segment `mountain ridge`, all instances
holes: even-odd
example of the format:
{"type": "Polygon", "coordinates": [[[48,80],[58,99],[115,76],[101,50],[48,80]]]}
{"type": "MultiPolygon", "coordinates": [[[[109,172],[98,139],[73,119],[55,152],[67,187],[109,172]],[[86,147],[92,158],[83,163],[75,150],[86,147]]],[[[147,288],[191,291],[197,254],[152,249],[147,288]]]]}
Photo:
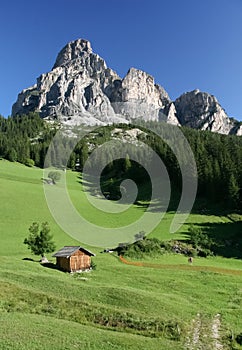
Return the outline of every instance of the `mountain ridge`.
{"type": "Polygon", "coordinates": [[[90,41],[83,39],[78,39],[68,43],[58,54],[55,62],[51,71],[39,76],[35,85],[20,92],[17,99],[12,108],[12,115],[25,114],[31,112],[39,112],[41,117],[50,120],[58,120],[62,123],[70,125],[104,125],[114,123],[127,123],[135,119],[163,121],[174,125],[191,127],[197,129],[207,130],[224,134],[231,134],[242,135],[242,124],[229,117],[214,96],[196,89],[183,94],[174,101],[172,101],[165,89],[160,85],[155,83],[154,79],[150,74],[135,68],[130,68],[125,77],[121,78],[116,72],[107,66],[105,61],[97,54],[93,52],[90,41]]]}

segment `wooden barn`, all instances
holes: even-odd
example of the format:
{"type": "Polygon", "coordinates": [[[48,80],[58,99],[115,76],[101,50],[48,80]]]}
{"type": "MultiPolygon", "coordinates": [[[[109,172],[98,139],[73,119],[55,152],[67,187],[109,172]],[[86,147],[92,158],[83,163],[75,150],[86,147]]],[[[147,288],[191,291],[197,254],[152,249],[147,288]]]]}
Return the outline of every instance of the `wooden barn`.
{"type": "Polygon", "coordinates": [[[90,269],[91,265],[91,256],[95,256],[96,255],[86,249],[79,246],[65,246],[52,256],[57,258],[56,259],[56,264],[58,268],[64,271],[71,272],[82,271],[88,269],[90,269]]]}

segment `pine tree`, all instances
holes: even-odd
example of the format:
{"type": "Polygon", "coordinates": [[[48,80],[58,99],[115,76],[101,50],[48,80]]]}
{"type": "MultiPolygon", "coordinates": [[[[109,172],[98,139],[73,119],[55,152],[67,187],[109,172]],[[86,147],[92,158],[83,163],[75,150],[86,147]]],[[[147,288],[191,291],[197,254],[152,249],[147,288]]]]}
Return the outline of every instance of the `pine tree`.
{"type": "Polygon", "coordinates": [[[129,171],[131,169],[132,165],[128,154],[126,154],[124,165],[124,169],[125,173],[129,171]]]}
{"type": "Polygon", "coordinates": [[[35,222],[33,222],[29,229],[30,234],[29,235],[24,241],[23,243],[26,244],[33,254],[38,255],[40,255],[44,260],[46,252],[47,253],[52,253],[55,249],[56,247],[54,241],[51,239],[54,238],[50,234],[50,228],[48,223],[47,222],[43,222],[40,227],[39,223],[35,222]]]}
{"type": "Polygon", "coordinates": [[[79,157],[80,161],[80,165],[81,171],[84,167],[85,163],[88,158],[88,147],[86,143],[87,142],[83,142],[82,146],[81,147],[79,157]]]}
{"type": "Polygon", "coordinates": [[[237,206],[239,198],[239,193],[240,189],[237,182],[235,177],[234,174],[231,174],[229,178],[227,188],[227,192],[228,202],[229,206],[234,208],[237,206]]]}

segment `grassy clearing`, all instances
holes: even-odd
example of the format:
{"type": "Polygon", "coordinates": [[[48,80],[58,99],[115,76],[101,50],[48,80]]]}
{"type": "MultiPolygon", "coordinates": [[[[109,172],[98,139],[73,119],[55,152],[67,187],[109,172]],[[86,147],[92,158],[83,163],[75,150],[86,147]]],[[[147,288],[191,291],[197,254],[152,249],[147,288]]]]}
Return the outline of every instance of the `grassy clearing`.
{"type": "MultiPolygon", "coordinates": [[[[37,318],[48,317],[47,322],[39,331],[39,338],[44,337],[49,328],[49,324],[56,324],[56,336],[60,333],[60,321],[75,323],[75,330],[82,326],[89,327],[90,332],[85,333],[88,341],[92,340],[91,330],[107,331],[107,340],[114,339],[117,333],[117,339],[122,339],[121,334],[125,334],[126,339],[130,341],[129,349],[137,349],[134,336],[149,341],[152,349],[183,349],[186,339],[185,335],[191,333],[192,321],[199,312],[207,329],[211,329],[214,316],[219,313],[221,317],[222,328],[221,335],[227,338],[222,340],[225,345],[231,333],[238,334],[241,329],[242,277],[205,271],[191,271],[175,269],[159,269],[124,265],[111,254],[99,254],[95,259],[99,269],[88,274],[74,276],[40,266],[37,262],[25,261],[10,257],[1,258],[0,279],[0,315],[14,319],[17,324],[21,315],[28,314],[37,318]]],[[[32,331],[33,325],[27,316],[25,323],[28,330],[32,331]]],[[[37,347],[38,339],[33,338],[30,343],[37,347]]],[[[51,349],[52,344],[47,342],[45,349],[51,349]]],[[[0,344],[5,344],[6,338],[0,340],[0,344]]],[[[13,330],[9,329],[10,336],[13,330]]]]}
{"type": "Polygon", "coordinates": [[[55,350],[66,349],[80,349],[84,348],[90,350],[111,350],[115,349],[119,350],[132,349],[134,344],[139,348],[147,350],[154,349],[158,349],[162,346],[167,349],[171,348],[170,342],[165,340],[161,341],[158,339],[152,339],[130,334],[121,333],[104,330],[89,326],[81,325],[75,322],[54,319],[48,316],[23,314],[19,313],[4,313],[0,315],[1,338],[0,343],[0,350],[22,349],[20,350],[38,350],[42,348],[55,350]]]}
{"type": "MultiPolygon", "coordinates": [[[[155,259],[147,259],[143,262],[159,264],[161,268],[132,266],[121,263],[115,255],[100,253],[100,249],[91,247],[97,255],[94,259],[98,269],[86,274],[72,275],[41,266],[37,261],[25,261],[24,257],[32,257],[22,242],[27,233],[29,225],[34,221],[49,221],[54,238],[58,247],[65,245],[78,243],[64,233],[55,223],[51,217],[45,202],[41,180],[42,174],[41,169],[30,169],[18,164],[14,164],[1,160],[0,165],[1,218],[0,227],[0,349],[69,349],[86,347],[88,349],[185,349],[188,343],[188,338],[193,336],[198,313],[202,321],[200,342],[208,349],[214,349],[214,341],[212,331],[215,315],[220,314],[219,342],[223,344],[224,349],[232,349],[229,337],[240,333],[242,328],[242,275],[218,273],[212,269],[202,270],[187,269],[187,259],[179,255],[164,255],[155,259]],[[179,265],[186,266],[186,269],[179,268],[179,265]]],[[[69,190],[74,202],[87,217],[95,217],[99,214],[90,206],[86,206],[84,196],[80,189],[77,174],[68,171],[69,190]]],[[[242,263],[240,259],[227,259],[220,257],[203,259],[195,257],[193,266],[210,267],[240,271],[242,263]]],[[[231,218],[192,214],[189,218],[190,223],[210,224],[231,223],[231,218]]],[[[164,219],[151,235],[163,239],[170,238],[168,227],[174,214],[168,212],[164,219]]],[[[132,207],[131,212],[115,218],[110,225],[121,225],[127,220],[127,216],[140,215],[140,208],[132,207]]],[[[188,225],[184,225],[175,237],[186,237],[188,225]]],[[[97,220],[104,225],[110,224],[109,218],[100,214],[97,220]]],[[[240,349],[237,344],[233,349],[240,349]]]]}

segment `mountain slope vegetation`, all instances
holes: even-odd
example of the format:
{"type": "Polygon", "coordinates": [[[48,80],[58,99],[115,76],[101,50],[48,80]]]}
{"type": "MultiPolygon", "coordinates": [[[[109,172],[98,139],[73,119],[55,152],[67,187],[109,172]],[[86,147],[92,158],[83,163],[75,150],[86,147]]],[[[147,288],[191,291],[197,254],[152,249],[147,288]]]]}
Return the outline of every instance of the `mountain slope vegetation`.
{"type": "MultiPolygon", "coordinates": [[[[136,349],[140,347],[147,349],[191,349],[197,346],[214,350],[217,343],[222,345],[224,349],[239,349],[239,337],[241,332],[242,278],[241,272],[242,266],[241,260],[221,257],[195,258],[193,265],[194,269],[187,263],[187,258],[180,254],[164,254],[158,257],[145,257],[144,262],[149,266],[138,266],[123,264],[114,253],[101,253],[102,249],[97,247],[90,247],[96,253],[95,262],[97,269],[87,273],[73,275],[61,272],[53,268],[44,267],[32,256],[23,243],[30,224],[34,221],[41,222],[45,220],[49,222],[57,247],[80,244],[60,229],[51,216],[44,198],[41,169],[27,167],[17,163],[0,160],[1,221],[0,226],[0,320],[1,328],[0,349],[38,349],[42,346],[46,349],[69,349],[85,347],[92,349],[136,349]]],[[[98,214],[87,201],[81,187],[78,172],[66,171],[69,193],[77,210],[90,218],[95,217],[98,224],[103,225],[110,221],[109,217],[98,214]]],[[[231,225],[231,231],[235,220],[239,224],[240,218],[225,216],[201,215],[195,213],[190,215],[188,222],[171,238],[186,239],[189,225],[193,223],[203,228],[210,225],[231,225]]],[[[150,235],[163,240],[170,239],[169,224],[174,214],[171,211],[150,235]]],[[[115,216],[113,226],[126,223],[127,216],[115,216]]],[[[130,216],[140,215],[140,207],[134,205],[130,216]]],[[[55,262],[48,254],[50,262],[55,262]]],[[[219,230],[215,233],[221,235],[219,230]]]]}
{"type": "MultiPolygon", "coordinates": [[[[209,132],[193,130],[189,128],[180,128],[188,141],[195,158],[198,175],[198,197],[205,199],[204,207],[211,205],[220,206],[220,202],[227,209],[240,210],[242,205],[242,137],[217,134],[209,132]]],[[[0,117],[0,156],[11,161],[16,161],[28,165],[35,165],[43,168],[47,149],[52,139],[58,129],[57,125],[49,125],[35,114],[31,113],[28,115],[6,118],[0,117]]],[[[146,133],[136,137],[149,146],[158,154],[165,164],[173,185],[175,185],[178,191],[181,186],[181,176],[176,158],[167,144],[149,129],[157,130],[157,135],[164,126],[162,122],[141,122],[139,128],[146,133]]],[[[77,144],[69,159],[67,167],[74,170],[78,161],[81,169],[92,150],[113,138],[112,133],[116,125],[96,128],[95,133],[90,133],[77,144]]],[[[139,166],[133,162],[131,167],[125,167],[124,160],[110,165],[105,170],[106,179],[118,180],[121,169],[124,178],[136,173],[136,180],[143,177],[139,170],[139,166]]],[[[62,156],[68,153],[73,147],[73,140],[65,136],[57,146],[52,148],[52,164],[58,167],[65,166],[62,162],[62,156]]],[[[101,157],[97,161],[108,165],[111,149],[104,149],[101,157]]],[[[120,129],[124,132],[137,126],[132,124],[128,125],[122,124],[120,129]]],[[[172,126],[170,126],[170,140],[176,144],[176,133],[172,134],[172,126]]],[[[145,153],[142,158],[147,158],[145,153]]]]}

